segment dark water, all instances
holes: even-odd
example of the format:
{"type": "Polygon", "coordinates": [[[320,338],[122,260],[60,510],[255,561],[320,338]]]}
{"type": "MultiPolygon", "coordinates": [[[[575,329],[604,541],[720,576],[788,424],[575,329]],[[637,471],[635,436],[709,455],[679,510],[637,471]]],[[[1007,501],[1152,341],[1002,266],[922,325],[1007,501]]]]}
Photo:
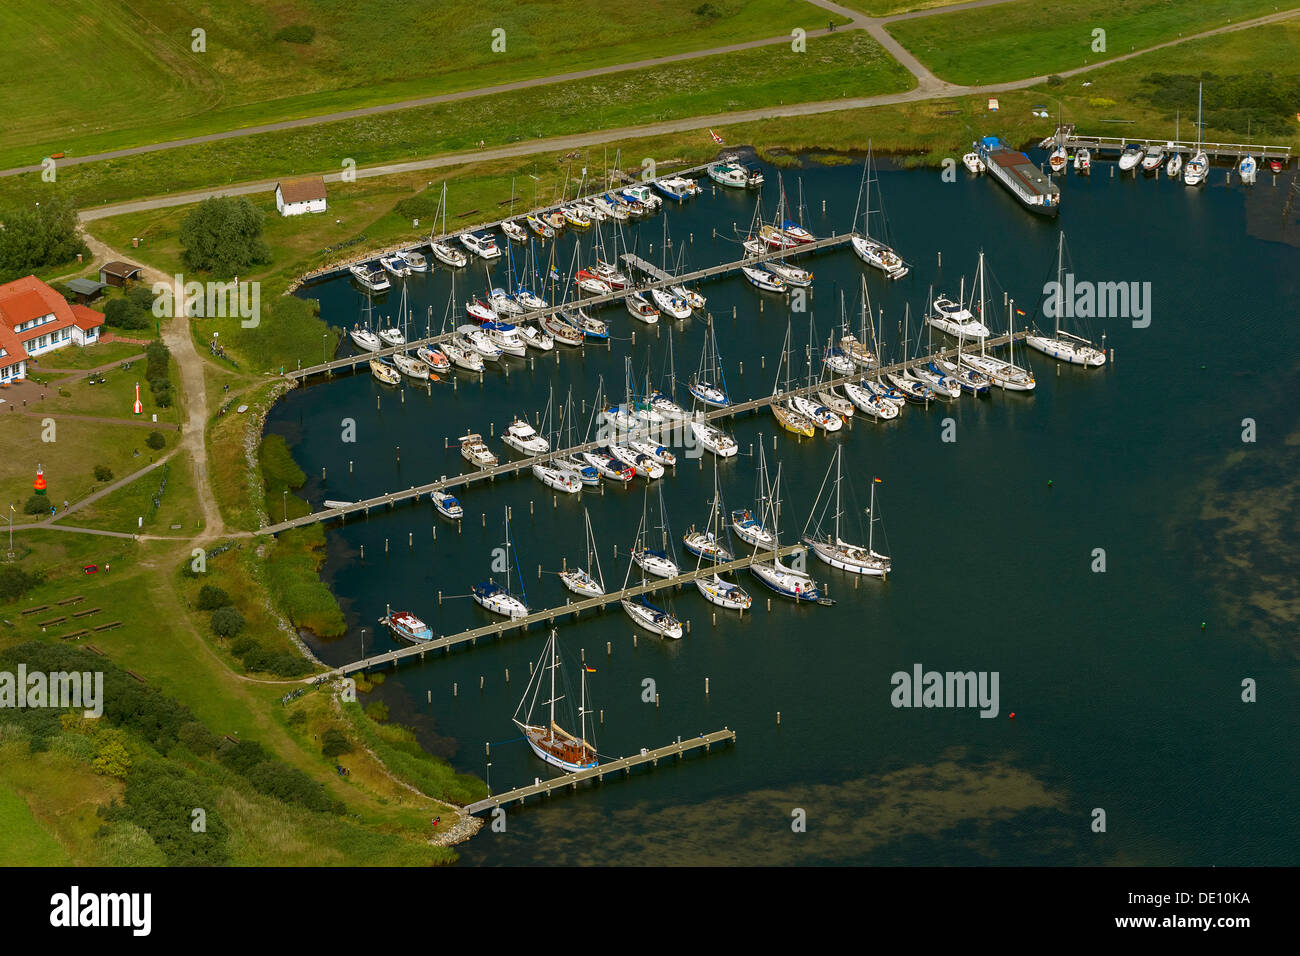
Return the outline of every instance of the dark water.
{"type": "MultiPolygon", "coordinates": [[[[912,276],[887,286],[871,274],[872,303],[885,309],[888,350],[897,355],[905,302],[917,313],[932,282],[953,295],[983,248],[991,274],[1031,317],[1055,266],[1057,231],[1064,228],[1078,279],[1151,283],[1151,326],[1092,319],[1089,331],[1116,351],[1103,371],[1062,368],[1031,352],[1039,389],[905,412],[887,427],[861,420],[835,438],[778,439],[787,541],[801,529],[838,441],[859,509],[872,475],[884,479],[878,504],[895,570],[887,584],[809,564],[838,604],[795,608],[743,573],[738,579],[755,597],[755,612],[740,621],[687,590],[663,601],[693,629],[680,643],[639,635],[618,608],[561,627],[561,649],[571,661],[588,654],[601,753],[618,756],[726,726],[739,731],[737,746],[510,811],[504,834],[485,829],[461,850],[464,863],[1075,863],[1210,864],[1295,863],[1300,828],[1294,793],[1298,700],[1293,659],[1225,626],[1214,542],[1198,519],[1201,499],[1230,454],[1271,457],[1292,425],[1297,249],[1276,241],[1286,186],[1225,187],[1223,169],[1200,191],[1164,180],[1115,178],[1099,163],[1091,182],[1069,178],[1060,223],[1032,218],[993,183],[964,176],[945,184],[935,171],[881,173],[894,246],[913,264],[912,276]],[[998,671],[1001,709],[995,720],[968,709],[894,709],[890,675],[919,663],[928,669],[998,671]],[[1242,418],[1258,421],[1259,443],[1241,443],[1242,418]],[[1258,681],[1259,703],[1241,702],[1241,680],[1258,681]],[[641,701],[644,679],[654,679],[661,706],[641,701]],[[942,419],[955,418],[957,442],[941,442],[942,419]],[[1106,549],[1107,573],[1092,573],[1093,549],[1106,549]],[[1106,833],[1092,832],[1094,807],[1106,811],[1106,833]],[[791,832],[795,808],[806,811],[807,832],[791,832]]],[[[552,572],[583,554],[583,506],[591,510],[607,585],[618,586],[642,507],[642,484],[560,501],[529,476],[466,491],[463,534],[423,503],[330,527],[327,578],[351,620],[351,634],[318,649],[330,663],[357,659],[364,625],[367,651],[394,646],[374,625],[387,604],[412,609],[442,634],[480,625],[489,618],[462,594],[487,575],[507,504],[531,607],[562,605],[567,593],[552,572]]],[[[546,406],[548,386],[592,403],[598,374],[620,389],[625,355],[661,382],[670,334],[682,383],[699,360],[704,322],[664,322],[648,332],[618,307],[605,311],[621,341],[486,374],[485,383],[396,392],[359,373],[295,390],[274,410],[267,429],[285,435],[307,475],[309,500],[358,498],[460,472],[454,437],[546,406]],[[356,419],[357,443],[341,442],[343,418],[356,419]]],[[[493,742],[490,784],[499,792],[549,773],[518,738],[510,720],[546,634],[542,629],[402,667],[379,691],[397,721],[416,727],[427,747],[467,771],[485,775],[484,742],[493,742]]],[[[705,285],[733,399],[770,392],[787,319],[785,304],[732,277],[705,285]]],[[[709,194],[668,212],[674,256],[684,247],[688,269],[737,258],[739,246],[710,235],[749,223],[752,196],[709,194]]],[[[843,166],[802,171],[807,226],[822,235],[850,227],[861,169],[843,166]]],[[[814,258],[817,334],[839,322],[839,293],[855,297],[863,267],[847,248],[814,258]]],[[[707,517],[712,458],[663,480],[673,534],[707,517]]],[[[341,279],[309,290],[332,323],[349,326],[358,315],[358,293],[341,279]]],[[[430,304],[438,326],[448,295],[446,271],[407,280],[421,331],[430,304]]],[[[755,461],[743,454],[718,469],[728,506],[753,502],[755,461]]],[[[742,451],[773,440],[774,422],[766,412],[733,423],[742,451]]],[[[630,231],[640,253],[659,261],[662,215],[630,231]]],[[[457,282],[457,300],[484,287],[481,266],[457,282]]],[[[799,373],[809,317],[793,315],[799,373]]],[[[567,272],[572,246],[564,239],[556,261],[567,272]]],[[[769,216],[776,197],[773,173],[763,195],[769,216]]],[[[786,171],[787,189],[796,196],[800,173],[786,171]]],[[[377,311],[396,312],[393,293],[377,311]]]]}

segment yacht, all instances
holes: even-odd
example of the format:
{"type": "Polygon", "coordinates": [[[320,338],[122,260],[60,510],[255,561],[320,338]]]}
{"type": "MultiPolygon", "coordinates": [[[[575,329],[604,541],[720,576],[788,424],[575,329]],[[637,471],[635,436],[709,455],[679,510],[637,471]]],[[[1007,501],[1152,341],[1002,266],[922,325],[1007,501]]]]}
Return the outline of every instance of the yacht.
{"type": "Polygon", "coordinates": [[[491,233],[485,230],[475,232],[466,232],[459,236],[460,243],[469,251],[486,260],[498,258],[503,254],[496,243],[495,238],[491,233]]]}

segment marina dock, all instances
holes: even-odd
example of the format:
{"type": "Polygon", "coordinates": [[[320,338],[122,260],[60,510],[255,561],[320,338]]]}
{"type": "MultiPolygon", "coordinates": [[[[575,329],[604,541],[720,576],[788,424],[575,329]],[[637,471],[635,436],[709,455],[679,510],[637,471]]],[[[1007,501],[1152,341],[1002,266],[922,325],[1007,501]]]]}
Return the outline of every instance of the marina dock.
{"type": "Polygon", "coordinates": [[[1147,148],[1157,145],[1189,155],[1194,154],[1198,148],[1204,151],[1211,160],[1222,159],[1238,160],[1247,155],[1251,155],[1262,161],[1277,159],[1289,164],[1291,157],[1291,147],[1239,143],[1235,144],[1186,141],[1162,138],[1084,135],[1078,133],[1074,125],[1059,127],[1058,133],[1043,140],[1040,145],[1044,148],[1050,148],[1056,144],[1058,136],[1067,150],[1072,152],[1080,148],[1086,148],[1095,153],[1113,152],[1119,155],[1128,144],[1137,144],[1147,148]]]}
{"type": "MultiPolygon", "coordinates": [[[[482,637],[500,637],[511,631],[525,631],[533,624],[541,622],[552,624],[559,618],[570,615],[577,617],[584,611],[600,609],[622,600],[670,588],[677,588],[698,578],[746,568],[753,562],[755,555],[748,555],[723,563],[703,563],[700,568],[669,578],[655,578],[635,586],[532,613],[522,618],[499,621],[429,641],[403,647],[334,668],[323,676],[328,679],[399,662],[410,657],[421,657],[431,651],[448,651],[455,646],[475,642],[482,637]]],[[[776,552],[781,558],[807,549],[802,544],[780,546],[776,552]]],[[[758,555],[765,558],[773,553],[765,549],[758,555]]],[[[629,618],[629,626],[635,627],[629,618]]]]}
{"type": "Polygon", "coordinates": [[[657,767],[659,760],[674,757],[683,758],[687,753],[702,749],[708,754],[714,744],[735,743],[736,733],[724,727],[724,729],[685,740],[679,738],[676,742],[651,750],[642,750],[640,754],[621,758],[589,768],[545,780],[537,778],[534,784],[497,794],[468,805],[465,809],[472,815],[518,802],[523,803],[531,796],[548,795],[568,789],[576,790],[578,784],[588,780],[603,781],[606,775],[621,772],[629,774],[633,768],[647,764],[657,767]]]}
{"type": "MultiPolygon", "coordinates": [[[[502,462],[495,466],[437,480],[340,506],[327,508],[289,520],[265,526],[253,533],[260,535],[275,535],[288,530],[322,521],[345,519],[347,515],[360,512],[367,515],[372,508],[391,507],[406,501],[415,501],[434,492],[466,486],[478,481],[492,481],[499,476],[516,474],[550,458],[590,451],[604,445],[606,441],[591,441],[564,449],[556,449],[541,455],[502,462]]],[[[851,374],[714,409],[698,414],[695,420],[711,421],[757,411],[788,396],[806,395],[816,391],[860,381],[865,373],[859,370],[851,374]]],[[[958,352],[958,346],[951,346],[929,355],[881,367],[879,371],[883,375],[934,360],[950,358],[958,352]]],[[[987,339],[986,349],[1025,339],[1026,331],[987,339]]]]}
{"type": "MultiPolygon", "coordinates": [[[[585,296],[564,304],[531,311],[518,319],[525,321],[571,309],[592,307],[620,301],[631,293],[718,277],[742,268],[782,257],[788,258],[838,247],[850,241],[855,232],[827,237],[784,250],[777,249],[677,276],[664,273],[648,263],[643,263],[661,276],[648,283],[637,284],[624,290],[593,296],[585,296]]],[[[370,358],[388,356],[401,351],[409,351],[423,345],[436,344],[449,338],[452,332],[408,342],[400,346],[388,347],[372,352],[365,352],[315,365],[288,370],[283,373],[285,378],[297,381],[319,374],[330,374],[339,369],[353,369],[368,362],[370,358]]]]}

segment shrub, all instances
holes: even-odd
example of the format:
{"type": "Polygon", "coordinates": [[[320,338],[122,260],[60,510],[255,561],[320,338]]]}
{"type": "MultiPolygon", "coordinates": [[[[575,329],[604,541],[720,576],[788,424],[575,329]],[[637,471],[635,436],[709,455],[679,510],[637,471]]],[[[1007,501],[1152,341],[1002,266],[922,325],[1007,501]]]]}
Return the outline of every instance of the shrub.
{"type": "Polygon", "coordinates": [[[1060,86],[1064,84],[1064,79],[1059,75],[1053,74],[1048,77],[1047,82],[1048,86],[1060,86]]]}
{"type": "Polygon", "coordinates": [[[216,750],[220,743],[220,738],[200,722],[192,721],[181,726],[178,733],[178,740],[195,755],[204,756],[216,750]]]}
{"type": "Polygon", "coordinates": [[[314,38],[316,30],[314,26],[306,25],[291,25],[282,28],[276,32],[273,38],[276,41],[281,41],[299,44],[310,44],[314,38]]]}
{"type": "Polygon", "coordinates": [[[131,759],[126,748],[126,734],[119,728],[103,727],[96,733],[94,757],[92,761],[92,768],[96,773],[121,779],[125,779],[131,766],[131,759]]]}
{"type": "Polygon", "coordinates": [[[322,736],[322,752],[324,756],[333,758],[352,751],[353,746],[344,733],[336,728],[329,728],[322,736]]]}
{"type": "Polygon", "coordinates": [[[47,496],[32,494],[26,501],[24,505],[24,513],[30,515],[48,513],[51,506],[50,502],[47,496]]]}
{"type": "Polygon", "coordinates": [[[113,480],[113,473],[111,469],[104,465],[96,465],[93,472],[96,481],[105,482],[113,480]]]}
{"type": "Polygon", "coordinates": [[[303,724],[307,718],[306,710],[302,707],[297,707],[289,713],[287,721],[290,726],[297,726],[303,724]]]}
{"type": "Polygon", "coordinates": [[[16,600],[43,580],[40,576],[26,571],[17,565],[7,564],[0,566],[0,600],[7,601],[16,600]]]}
{"type": "Polygon", "coordinates": [[[132,303],[142,312],[151,314],[156,298],[152,290],[152,286],[137,282],[131,282],[125,292],[125,298],[132,303]]]}
{"type": "Polygon", "coordinates": [[[232,602],[227,592],[223,589],[214,585],[204,584],[199,591],[197,606],[200,610],[213,611],[223,607],[231,606],[232,602]]]}
{"type": "Polygon", "coordinates": [[[147,328],[151,320],[150,314],[140,309],[133,301],[126,298],[116,298],[107,302],[104,309],[105,325],[109,327],[130,330],[137,330],[147,328]]]}
{"type": "Polygon", "coordinates": [[[154,404],[159,408],[167,408],[171,406],[173,402],[173,394],[170,387],[154,391],[154,404]]]}
{"type": "Polygon", "coordinates": [[[145,441],[146,445],[150,448],[156,450],[162,449],[166,443],[164,436],[160,432],[155,430],[150,432],[145,441]]]}
{"type": "Polygon", "coordinates": [[[233,607],[222,607],[214,611],[211,618],[211,627],[214,633],[221,637],[234,637],[241,632],[245,624],[243,616],[233,607]]]}
{"type": "Polygon", "coordinates": [[[389,718],[389,710],[386,704],[381,701],[375,701],[364,708],[364,712],[369,718],[377,723],[385,723],[389,718]]]}

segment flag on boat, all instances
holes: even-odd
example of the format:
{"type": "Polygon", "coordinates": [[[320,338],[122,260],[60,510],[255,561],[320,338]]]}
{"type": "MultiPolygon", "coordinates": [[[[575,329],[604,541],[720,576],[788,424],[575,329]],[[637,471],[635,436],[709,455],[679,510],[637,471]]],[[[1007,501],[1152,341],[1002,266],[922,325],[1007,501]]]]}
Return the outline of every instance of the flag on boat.
{"type": "Polygon", "coordinates": [[[1017,308],[1016,310],[1015,310],[1018,315],[1025,315],[1026,313],[1025,311],[1017,308]]]}
{"type": "Polygon", "coordinates": [[[584,665],[584,668],[587,673],[595,673],[596,669],[590,666],[584,665]]]}
{"type": "Polygon", "coordinates": [[[873,478],[874,483],[883,483],[883,480],[878,478],[873,478]]]}
{"type": "Polygon", "coordinates": [[[709,133],[714,142],[718,144],[724,144],[724,139],[711,129],[709,129],[709,133]]]}

